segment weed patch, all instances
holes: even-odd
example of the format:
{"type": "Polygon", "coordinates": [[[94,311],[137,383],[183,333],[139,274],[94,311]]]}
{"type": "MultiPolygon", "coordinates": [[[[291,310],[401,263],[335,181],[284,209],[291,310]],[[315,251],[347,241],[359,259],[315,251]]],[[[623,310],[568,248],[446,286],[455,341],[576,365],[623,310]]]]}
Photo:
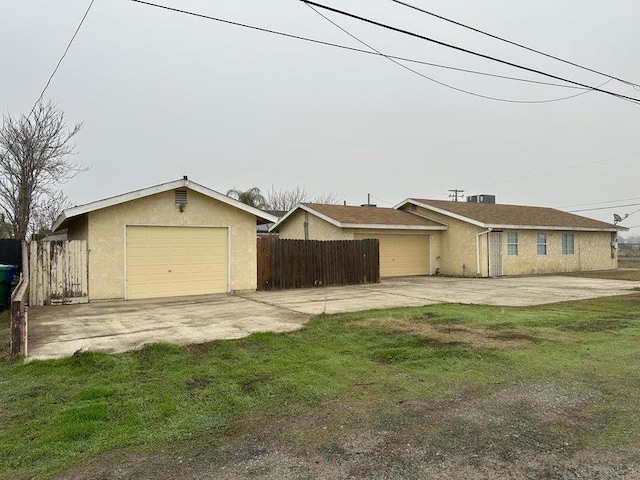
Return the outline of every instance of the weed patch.
{"type": "Polygon", "coordinates": [[[544,453],[554,448],[559,438],[573,448],[626,446],[640,443],[640,383],[637,372],[640,331],[640,294],[524,308],[495,307],[453,304],[314,317],[301,331],[282,334],[259,334],[233,341],[220,341],[186,347],[155,343],[138,351],[112,355],[84,351],[66,359],[26,363],[0,358],[0,478],[50,478],[78,463],[118,449],[160,452],[192,440],[207,449],[246,434],[254,438],[263,427],[265,452],[272,452],[269,426],[299,418],[285,433],[300,449],[317,447],[319,459],[355,456],[353,444],[377,453],[381,459],[390,447],[411,443],[421,455],[448,443],[454,451],[503,456],[535,447],[544,453]],[[357,429],[366,423],[370,435],[357,429]],[[348,428],[360,434],[344,437],[348,428]],[[343,438],[360,439],[347,445],[343,438]]]}

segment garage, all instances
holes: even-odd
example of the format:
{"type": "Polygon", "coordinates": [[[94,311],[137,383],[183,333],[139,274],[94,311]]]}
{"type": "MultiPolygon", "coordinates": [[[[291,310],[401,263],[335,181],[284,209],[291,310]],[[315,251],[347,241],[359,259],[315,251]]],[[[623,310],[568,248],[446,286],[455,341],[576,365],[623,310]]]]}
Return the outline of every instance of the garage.
{"type": "Polygon", "coordinates": [[[430,262],[429,247],[430,239],[429,235],[409,234],[373,234],[359,233],[354,235],[356,240],[371,238],[379,239],[380,251],[380,273],[381,277],[387,277],[417,275],[430,275],[430,262]]]}
{"type": "Polygon", "coordinates": [[[222,228],[159,226],[126,226],[126,299],[135,299],[223,293],[229,291],[229,281],[228,228],[222,228]]]}
{"type": "Polygon", "coordinates": [[[256,231],[259,224],[277,222],[276,217],[185,178],[109,197],[65,210],[54,224],[54,231],[66,231],[67,240],[83,242],[87,262],[77,264],[86,269],[89,301],[154,298],[199,295],[255,290],[257,285],[257,260],[256,231]]]}

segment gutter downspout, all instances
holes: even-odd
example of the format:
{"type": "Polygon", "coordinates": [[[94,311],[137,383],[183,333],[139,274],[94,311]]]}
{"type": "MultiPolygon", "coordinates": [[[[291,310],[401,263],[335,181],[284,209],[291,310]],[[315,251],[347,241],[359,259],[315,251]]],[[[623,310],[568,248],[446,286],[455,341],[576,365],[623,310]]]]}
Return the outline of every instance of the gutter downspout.
{"type": "Polygon", "coordinates": [[[479,277],[483,276],[481,274],[480,249],[480,236],[492,232],[492,228],[489,228],[488,230],[480,232],[476,235],[476,246],[477,268],[477,276],[479,277]]]}

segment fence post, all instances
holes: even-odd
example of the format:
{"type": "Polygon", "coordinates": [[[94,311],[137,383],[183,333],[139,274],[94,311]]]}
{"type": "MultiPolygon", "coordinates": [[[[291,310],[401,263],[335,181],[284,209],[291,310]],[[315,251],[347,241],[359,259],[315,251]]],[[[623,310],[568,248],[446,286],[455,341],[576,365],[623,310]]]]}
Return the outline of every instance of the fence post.
{"type": "Polygon", "coordinates": [[[28,278],[23,276],[13,293],[11,297],[11,355],[13,358],[20,356],[26,357],[28,350],[27,337],[28,339],[27,331],[28,327],[27,320],[27,308],[26,304],[28,296],[28,278]]]}

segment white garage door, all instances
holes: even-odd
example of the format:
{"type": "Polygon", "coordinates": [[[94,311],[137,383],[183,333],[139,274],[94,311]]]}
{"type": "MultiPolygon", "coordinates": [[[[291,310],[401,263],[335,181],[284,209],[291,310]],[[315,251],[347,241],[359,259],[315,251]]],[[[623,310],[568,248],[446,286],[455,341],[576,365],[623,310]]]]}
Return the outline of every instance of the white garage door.
{"type": "Polygon", "coordinates": [[[221,293],[228,291],[229,256],[228,251],[228,230],[223,228],[139,226],[126,226],[126,283],[127,299],[133,299],[221,293]]]}
{"type": "Polygon", "coordinates": [[[429,255],[429,235],[380,234],[356,234],[354,238],[358,239],[375,238],[379,240],[380,250],[380,273],[381,277],[405,276],[414,275],[426,275],[430,274],[429,255]]]}

